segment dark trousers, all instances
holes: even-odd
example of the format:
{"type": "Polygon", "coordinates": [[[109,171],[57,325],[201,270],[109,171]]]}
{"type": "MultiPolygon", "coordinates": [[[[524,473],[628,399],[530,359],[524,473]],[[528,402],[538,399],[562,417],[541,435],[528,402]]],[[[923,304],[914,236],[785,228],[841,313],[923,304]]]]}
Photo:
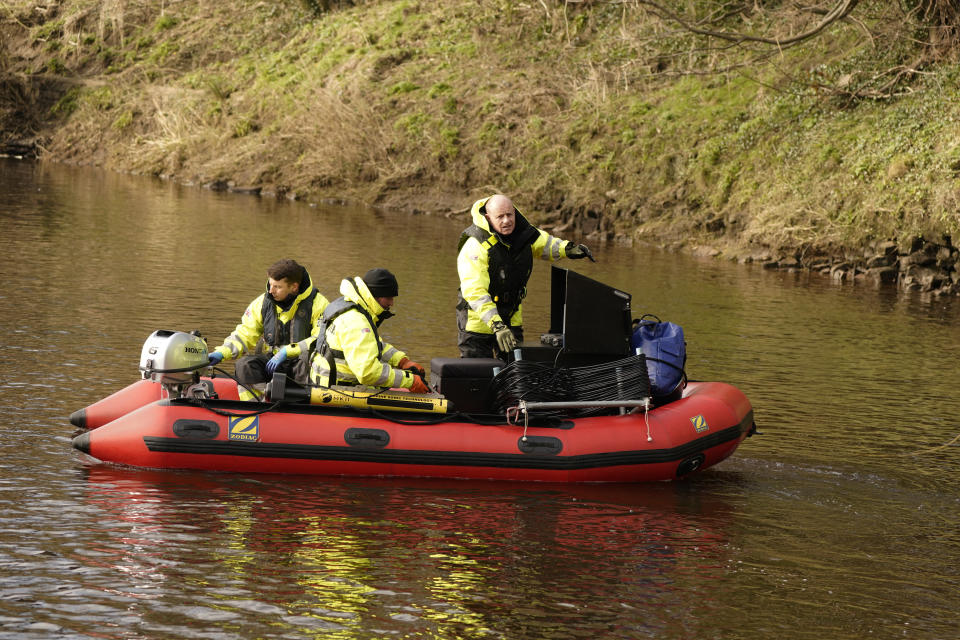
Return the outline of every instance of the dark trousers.
{"type": "MultiPolygon", "coordinates": [[[[494,334],[485,334],[470,332],[465,330],[467,310],[457,310],[458,330],[458,345],[461,358],[488,358],[493,357],[505,361],[511,361],[510,354],[503,353],[499,348],[494,334]]],[[[510,327],[519,343],[523,340],[523,327],[510,327]]]]}
{"type": "MultiPolygon", "coordinates": [[[[272,356],[271,354],[260,354],[256,355],[244,356],[235,361],[235,374],[237,379],[241,384],[250,385],[269,382],[271,377],[266,370],[266,364],[272,356]]],[[[282,373],[301,384],[305,384],[307,380],[307,369],[303,363],[304,359],[299,357],[285,360],[277,369],[277,373],[282,373]]]]}

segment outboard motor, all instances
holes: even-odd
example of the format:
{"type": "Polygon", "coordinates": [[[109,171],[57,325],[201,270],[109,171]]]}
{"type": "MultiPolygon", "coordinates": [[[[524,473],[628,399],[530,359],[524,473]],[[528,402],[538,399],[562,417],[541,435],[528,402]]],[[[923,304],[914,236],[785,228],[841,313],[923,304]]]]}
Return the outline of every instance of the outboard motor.
{"type": "Polygon", "coordinates": [[[206,341],[196,331],[188,333],[178,331],[156,330],[144,343],[141,354],[139,369],[143,378],[159,383],[174,399],[182,396],[193,397],[212,397],[212,385],[201,383],[199,370],[209,365],[206,341]]]}

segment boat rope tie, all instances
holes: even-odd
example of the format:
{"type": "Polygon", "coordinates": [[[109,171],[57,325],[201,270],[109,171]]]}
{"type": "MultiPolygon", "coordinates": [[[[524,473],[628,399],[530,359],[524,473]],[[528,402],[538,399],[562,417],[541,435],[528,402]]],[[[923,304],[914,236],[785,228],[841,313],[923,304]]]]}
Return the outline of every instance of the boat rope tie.
{"type": "Polygon", "coordinates": [[[644,413],[644,418],[646,426],[647,434],[647,442],[652,442],[653,440],[650,431],[649,413],[650,409],[650,399],[646,397],[645,402],[643,407],[644,413]]]}

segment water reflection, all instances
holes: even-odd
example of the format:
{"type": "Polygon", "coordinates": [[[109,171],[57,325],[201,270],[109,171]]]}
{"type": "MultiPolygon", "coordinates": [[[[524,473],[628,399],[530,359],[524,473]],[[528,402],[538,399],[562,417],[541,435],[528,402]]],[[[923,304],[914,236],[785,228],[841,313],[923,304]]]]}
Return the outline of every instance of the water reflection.
{"type": "Polygon", "coordinates": [[[670,624],[670,615],[649,616],[660,605],[678,606],[691,596],[684,583],[717,577],[725,563],[728,508],[716,499],[707,503],[678,484],[643,486],[532,486],[495,483],[366,480],[350,481],[266,477],[254,480],[222,475],[116,469],[97,465],[85,470],[86,503],[99,512],[104,529],[82,562],[118,570],[138,598],[182,599],[175,594],[185,592],[192,608],[167,621],[172,629],[194,617],[226,627],[256,612],[257,624],[287,632],[321,628],[327,637],[353,638],[389,619],[433,637],[478,637],[491,628],[504,637],[533,637],[532,629],[561,634],[574,617],[581,628],[612,624],[632,626],[636,607],[645,610],[643,628],[653,629],[670,624]],[[266,602],[257,595],[264,583],[283,586],[266,602]]]}
{"type": "MultiPolygon", "coordinates": [[[[334,293],[341,277],[385,265],[401,279],[396,317],[384,325],[385,336],[423,363],[455,352],[455,242],[467,221],[383,213],[357,206],[316,206],[230,195],[86,169],[0,161],[0,237],[4,339],[0,354],[0,390],[8,426],[0,443],[0,640],[51,637],[336,637],[672,638],[953,638],[960,549],[955,524],[960,498],[960,461],[951,442],[960,432],[957,361],[960,356],[960,309],[956,300],[903,296],[822,277],[668,254],[649,248],[597,247],[598,264],[574,264],[576,270],[633,294],[635,315],[651,312],[685,327],[690,377],[729,381],[748,393],[763,435],[747,440],[730,459],[687,482],[635,487],[562,487],[524,484],[330,480],[133,471],[93,465],[70,448],[69,413],[134,382],[141,345],[155,329],[197,329],[219,341],[233,329],[244,307],[264,287],[264,267],[282,255],[302,260],[325,293],[334,293]]],[[[533,337],[548,329],[549,267],[536,264],[525,314],[533,337]]]]}

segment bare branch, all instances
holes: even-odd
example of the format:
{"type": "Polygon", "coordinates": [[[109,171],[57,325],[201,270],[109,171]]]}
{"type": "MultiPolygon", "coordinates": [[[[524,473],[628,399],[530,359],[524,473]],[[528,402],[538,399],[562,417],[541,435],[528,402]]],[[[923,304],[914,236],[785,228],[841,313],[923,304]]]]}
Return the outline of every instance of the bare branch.
{"type": "Polygon", "coordinates": [[[816,25],[803,33],[783,38],[770,38],[735,32],[721,31],[703,28],[691,22],[662,4],[651,0],[636,0],[638,4],[646,6],[661,17],[675,22],[688,31],[697,34],[721,39],[737,43],[750,42],[773,45],[779,48],[786,48],[815,36],[835,22],[847,17],[856,6],[860,0],[841,0],[830,10],[825,13],[823,19],[816,25]]]}

